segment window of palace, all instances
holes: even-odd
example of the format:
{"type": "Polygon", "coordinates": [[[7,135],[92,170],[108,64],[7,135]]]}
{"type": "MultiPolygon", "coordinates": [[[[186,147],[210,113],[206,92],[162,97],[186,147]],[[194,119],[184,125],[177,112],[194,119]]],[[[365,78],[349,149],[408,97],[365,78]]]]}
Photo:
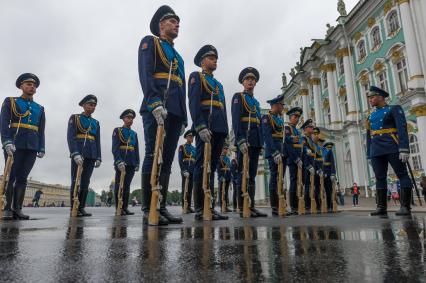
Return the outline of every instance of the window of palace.
{"type": "Polygon", "coordinates": [[[421,160],[420,152],[418,142],[417,136],[413,134],[410,134],[409,136],[410,150],[411,158],[414,170],[415,170],[419,171],[423,169],[422,167],[421,160]]]}
{"type": "Polygon", "coordinates": [[[361,62],[365,60],[366,56],[366,51],[365,42],[366,41],[362,40],[357,44],[358,58],[358,62],[361,62]]]}
{"type": "Polygon", "coordinates": [[[371,32],[371,38],[372,46],[372,50],[375,51],[379,49],[382,43],[382,41],[380,33],[380,29],[377,25],[376,28],[375,26],[371,32]]]}
{"type": "Polygon", "coordinates": [[[338,64],[339,74],[340,76],[344,75],[344,61],[343,57],[339,57],[341,58],[338,58],[338,64]]]}
{"type": "Polygon", "coordinates": [[[390,12],[387,18],[387,24],[388,32],[388,36],[392,37],[399,31],[400,27],[398,16],[398,14],[396,10],[394,10],[390,12]]]}
{"type": "Polygon", "coordinates": [[[408,84],[407,86],[408,80],[408,70],[405,57],[403,58],[395,64],[396,68],[397,76],[396,75],[397,82],[397,86],[398,92],[405,92],[408,88],[408,84]]]}
{"type": "Polygon", "coordinates": [[[388,92],[389,92],[388,81],[387,74],[386,70],[384,70],[378,74],[377,77],[377,81],[380,88],[388,92]]]}
{"type": "Polygon", "coordinates": [[[327,72],[323,72],[321,76],[322,78],[322,82],[323,88],[324,90],[328,88],[328,85],[327,72]]]}

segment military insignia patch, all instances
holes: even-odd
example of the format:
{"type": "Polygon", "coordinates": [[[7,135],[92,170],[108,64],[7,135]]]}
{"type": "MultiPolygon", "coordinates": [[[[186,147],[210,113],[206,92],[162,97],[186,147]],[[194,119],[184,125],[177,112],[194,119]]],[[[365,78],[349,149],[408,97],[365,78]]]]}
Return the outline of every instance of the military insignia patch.
{"type": "Polygon", "coordinates": [[[289,130],[286,129],[285,132],[287,134],[291,133],[289,131],[289,130]]]}
{"type": "Polygon", "coordinates": [[[264,124],[265,123],[269,122],[268,121],[266,117],[263,119],[264,124]]]}
{"type": "Polygon", "coordinates": [[[195,82],[195,78],[193,76],[190,82],[192,84],[196,83],[195,82]]]}
{"type": "Polygon", "coordinates": [[[235,98],[233,103],[236,104],[238,104],[238,98],[235,98]]]}
{"type": "Polygon", "coordinates": [[[146,43],[143,43],[142,48],[142,50],[144,50],[148,48],[148,43],[144,42],[146,43]]]}

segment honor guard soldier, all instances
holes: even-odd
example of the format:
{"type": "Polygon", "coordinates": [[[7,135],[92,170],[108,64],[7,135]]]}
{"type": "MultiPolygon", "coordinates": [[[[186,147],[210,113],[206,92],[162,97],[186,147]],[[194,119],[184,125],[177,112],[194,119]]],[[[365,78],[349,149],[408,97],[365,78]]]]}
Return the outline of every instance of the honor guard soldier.
{"type": "Polygon", "coordinates": [[[303,112],[300,107],[295,107],[286,112],[289,117],[289,122],[287,126],[285,126],[285,143],[288,156],[287,159],[287,164],[289,169],[290,179],[290,187],[289,191],[291,212],[293,215],[297,214],[298,207],[297,186],[298,168],[303,168],[302,154],[303,142],[301,131],[297,129],[297,125],[301,116],[303,112]]]}
{"type": "MultiPolygon", "coordinates": [[[[194,201],[196,214],[194,219],[199,220],[203,220],[204,197],[204,193],[202,185],[203,179],[203,172],[204,150],[205,143],[211,143],[211,160],[210,164],[211,172],[209,181],[212,199],[214,195],[214,172],[217,166],[224,143],[228,133],[227,115],[226,108],[224,91],[221,83],[212,76],[217,67],[218,51],[213,45],[205,45],[199,50],[194,59],[195,66],[201,67],[202,72],[194,72],[190,75],[188,88],[189,106],[194,128],[196,132],[196,161],[194,171],[194,201]]],[[[220,214],[212,208],[212,220],[224,220],[229,218],[220,214]]]]}
{"type": "Polygon", "coordinates": [[[194,213],[194,211],[191,207],[192,194],[193,186],[193,175],[195,162],[196,152],[196,148],[192,145],[194,136],[194,132],[191,130],[189,130],[183,135],[187,142],[184,144],[180,145],[178,152],[179,152],[179,156],[178,156],[182,179],[182,207],[184,204],[185,186],[185,182],[188,181],[187,200],[189,213],[194,213]]]}
{"type": "MultiPolygon", "coordinates": [[[[324,148],[322,144],[323,144],[324,140],[320,138],[320,134],[321,132],[319,128],[315,127],[313,131],[313,139],[315,146],[315,157],[314,155],[315,161],[314,160],[315,168],[315,198],[317,205],[318,208],[321,203],[320,194],[321,188],[320,178],[324,176],[323,163],[323,158],[324,148]]],[[[327,192],[327,188],[325,185],[325,181],[324,184],[324,188],[326,195],[331,197],[331,190],[327,192]]]]}
{"type": "Polygon", "coordinates": [[[129,211],[128,208],[130,189],[130,185],[135,173],[139,170],[140,162],[138,137],[136,132],[131,129],[133,121],[136,116],[135,110],[127,109],[119,116],[123,121],[123,126],[115,128],[112,135],[112,151],[114,158],[115,180],[115,186],[114,190],[115,204],[117,209],[121,171],[125,171],[124,182],[122,190],[122,199],[123,203],[122,208],[121,215],[133,215],[134,213],[129,211]]]}
{"type": "Polygon", "coordinates": [[[248,182],[247,192],[250,198],[250,205],[251,217],[264,217],[268,216],[255,208],[255,177],[256,179],[259,156],[264,144],[262,129],[260,108],[259,103],[254,96],[254,89],[259,79],[259,73],[255,68],[247,67],[240,72],[239,77],[239,81],[244,87],[244,91],[234,94],[232,101],[232,124],[235,137],[235,143],[238,148],[237,155],[239,176],[237,184],[240,209],[240,216],[242,216],[243,197],[242,190],[243,155],[247,153],[249,157],[248,182]]]}
{"type": "MultiPolygon", "coordinates": [[[[277,189],[278,167],[279,164],[285,164],[285,151],[283,138],[284,132],[284,125],[282,117],[284,95],[280,95],[275,98],[267,101],[271,106],[270,112],[262,117],[263,136],[265,144],[265,157],[268,161],[270,174],[269,184],[270,204],[271,202],[272,215],[278,216],[278,194],[277,189]]],[[[285,165],[283,165],[283,169],[285,172],[285,165]]]]}
{"type": "Polygon", "coordinates": [[[157,10],[150,23],[150,30],[154,36],[149,35],[143,38],[139,47],[139,77],[144,96],[140,111],[142,116],[145,142],[145,155],[142,167],[142,180],[144,223],[148,224],[148,218],[150,207],[152,191],[150,180],[153,163],[157,129],[157,125],[164,125],[165,134],[162,155],[162,162],[159,179],[161,191],[160,215],[158,225],[166,225],[170,223],[182,223],[182,218],[173,216],[166,208],[167,195],[172,164],[180,135],[182,134],[187,124],[185,79],[184,66],[184,61],[174,47],[174,40],[178,37],[180,19],[169,6],[164,5],[157,10]]]}
{"type": "Polygon", "coordinates": [[[34,101],[33,97],[40,84],[40,79],[35,75],[30,73],[26,73],[19,76],[16,81],[16,87],[22,91],[21,97],[8,97],[4,100],[1,110],[1,136],[4,152],[5,162],[9,156],[13,163],[9,173],[9,181],[5,190],[6,203],[4,208],[3,219],[8,220],[13,219],[26,220],[30,217],[22,213],[22,208],[24,200],[27,183],[27,177],[31,171],[37,157],[42,158],[45,153],[45,116],[44,107],[34,101]]]}
{"type": "Polygon", "coordinates": [[[71,200],[71,208],[73,203],[73,191],[75,187],[78,166],[83,166],[80,182],[80,187],[78,193],[79,204],[77,217],[88,216],[92,215],[84,210],[87,198],[91,175],[92,175],[94,168],[98,168],[101,164],[100,123],[92,117],[97,105],[97,97],[91,94],[89,94],[80,101],[79,104],[83,109],[82,114],[74,114],[69,118],[67,134],[67,138],[71,161],[71,188],[70,192],[71,200]]]}
{"type": "Polygon", "coordinates": [[[228,193],[232,177],[231,172],[231,162],[228,156],[228,151],[229,147],[226,143],[222,150],[219,160],[217,169],[218,175],[219,195],[218,193],[219,204],[221,208],[222,206],[222,194],[223,194],[222,190],[224,189],[225,209],[224,213],[225,212],[230,212],[229,207],[228,209],[229,204],[228,193]]]}
{"type": "Polygon", "coordinates": [[[236,159],[234,157],[231,162],[231,169],[232,187],[232,191],[233,189],[232,195],[232,199],[233,211],[236,212],[237,212],[237,206],[238,208],[237,202],[238,198],[237,197],[237,189],[238,171],[238,164],[236,159]]]}
{"type": "Polygon", "coordinates": [[[332,211],[332,199],[334,196],[332,195],[333,189],[333,183],[336,182],[336,175],[335,162],[333,150],[334,144],[334,143],[329,141],[324,143],[323,158],[323,166],[324,174],[325,180],[324,178],[326,192],[327,196],[327,207],[329,211],[332,211]]]}
{"type": "MultiPolygon", "coordinates": [[[[316,146],[312,138],[314,126],[312,119],[308,119],[300,128],[304,130],[303,145],[303,169],[304,192],[305,206],[306,210],[311,210],[310,186],[310,178],[311,174],[315,174],[316,164],[315,160],[316,146]]],[[[317,203],[317,208],[318,206],[317,196],[315,193],[315,199],[317,203]]]]}
{"type": "Polygon", "coordinates": [[[370,215],[387,215],[387,180],[388,164],[390,164],[400,181],[401,187],[401,208],[395,215],[411,215],[411,210],[410,206],[412,190],[412,182],[407,171],[407,163],[409,159],[409,143],[406,120],[404,112],[400,105],[387,105],[386,98],[390,95],[385,91],[372,85],[367,95],[370,105],[374,108],[368,118],[367,123],[367,155],[371,162],[376,179],[377,201],[377,209],[370,215]]]}

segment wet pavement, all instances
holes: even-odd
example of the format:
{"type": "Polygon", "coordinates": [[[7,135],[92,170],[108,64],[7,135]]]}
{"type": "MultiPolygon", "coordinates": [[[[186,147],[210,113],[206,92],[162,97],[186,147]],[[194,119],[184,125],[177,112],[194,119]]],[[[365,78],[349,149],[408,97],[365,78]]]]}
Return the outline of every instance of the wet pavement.
{"type": "MultiPolygon", "coordinates": [[[[194,222],[193,215],[184,215],[185,224],[156,228],[142,226],[141,212],[135,208],[136,216],[115,217],[113,208],[88,208],[95,216],[70,220],[66,208],[24,209],[35,220],[0,222],[0,282],[7,282],[139,282],[315,282],[426,282],[426,254],[425,231],[426,213],[417,213],[411,218],[396,217],[392,214],[384,219],[370,217],[364,212],[342,212],[337,214],[294,216],[281,219],[273,217],[243,220],[233,213],[229,213],[231,220],[210,223],[194,222]]],[[[180,209],[176,207],[170,210],[180,214],[180,209]]]]}

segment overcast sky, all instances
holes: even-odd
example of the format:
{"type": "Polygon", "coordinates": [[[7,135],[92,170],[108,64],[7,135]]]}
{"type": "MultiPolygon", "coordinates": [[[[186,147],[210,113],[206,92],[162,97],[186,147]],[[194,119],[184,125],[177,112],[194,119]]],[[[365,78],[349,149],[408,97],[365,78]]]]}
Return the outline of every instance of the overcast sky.
{"type": "MultiPolygon", "coordinates": [[[[1,98],[21,95],[14,83],[18,75],[25,72],[35,73],[42,80],[34,100],[46,107],[46,157],[38,159],[30,175],[34,179],[48,183],[70,184],[70,161],[66,138],[67,121],[71,114],[81,112],[78,102],[87,94],[92,93],[98,97],[98,105],[94,117],[100,121],[101,129],[103,163],[99,169],[95,169],[90,186],[99,192],[109,186],[114,174],[111,150],[111,135],[114,127],[121,126],[120,113],[127,108],[133,108],[138,113],[143,96],[138,78],[137,59],[138,46],[142,37],[150,33],[149,23],[158,6],[169,4],[181,18],[180,31],[175,47],[185,60],[186,76],[197,69],[193,62],[193,57],[202,45],[213,44],[219,51],[218,68],[214,76],[223,83],[228,105],[233,94],[242,89],[237,80],[239,72],[246,66],[256,67],[260,73],[260,80],[255,90],[255,95],[263,106],[266,101],[280,93],[282,72],[288,73],[298,59],[300,46],[310,46],[312,38],[324,38],[327,23],[334,25],[338,16],[336,0],[218,0],[214,1],[200,0],[159,1],[133,0],[120,1],[116,0],[39,0],[35,1],[21,0],[0,0],[0,88],[1,98]]],[[[176,155],[170,187],[176,188],[180,186],[180,171],[176,155]]],[[[143,160],[144,151],[141,116],[133,123],[141,142],[141,157],[143,160]]],[[[132,189],[140,187],[140,173],[134,177],[132,189]]],[[[357,0],[346,0],[348,13],[357,0]]]]}

